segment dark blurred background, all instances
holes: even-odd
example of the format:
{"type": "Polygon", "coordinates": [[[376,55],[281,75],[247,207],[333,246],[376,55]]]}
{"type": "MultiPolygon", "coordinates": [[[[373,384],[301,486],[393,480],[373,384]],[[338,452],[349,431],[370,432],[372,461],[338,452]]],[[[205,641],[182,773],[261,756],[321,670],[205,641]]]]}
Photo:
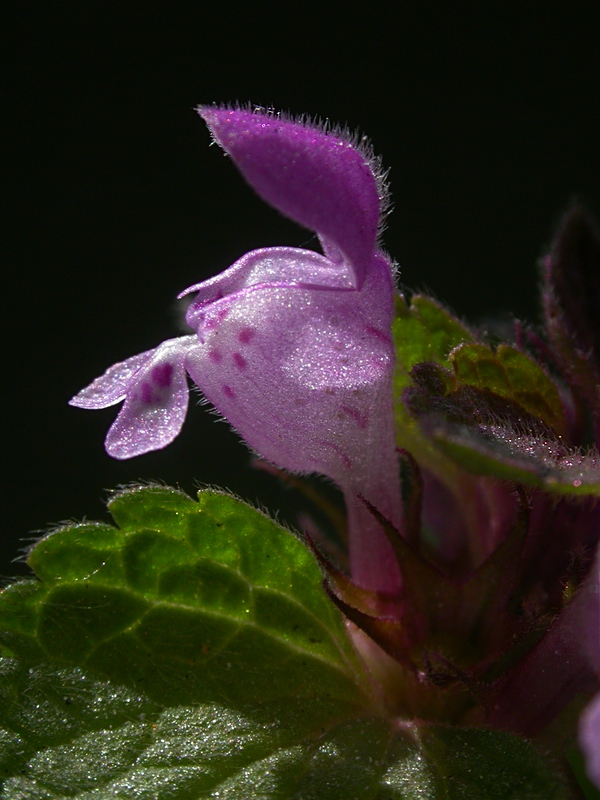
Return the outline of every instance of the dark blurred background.
{"type": "Polygon", "coordinates": [[[246,101],[341,122],[368,134],[390,171],[394,205],[384,243],[401,266],[401,282],[412,289],[427,288],[473,322],[537,317],[536,263],[566,205],[577,195],[600,215],[599,17],[596,4],[564,3],[562,13],[499,15],[489,3],[477,14],[456,10],[439,13],[426,3],[396,3],[391,13],[371,4],[360,12],[329,8],[311,20],[293,8],[283,15],[257,3],[240,16],[229,4],[126,2],[19,5],[3,25],[8,41],[8,94],[3,107],[11,138],[6,148],[8,257],[4,271],[4,481],[0,576],[24,570],[11,562],[32,532],[68,518],[105,518],[106,490],[132,481],[158,479],[191,491],[202,481],[222,485],[251,500],[284,506],[294,501],[288,492],[279,497],[275,478],[252,470],[244,447],[204,409],[192,408],[181,437],[166,450],[121,463],[107,458],[101,442],[116,410],[86,412],[68,407],[67,399],[111,364],[179,333],[180,316],[173,299],[182,288],[220,271],[251,248],[270,245],[315,246],[312,237],[258,201],[215,147],[193,109],[197,103],[246,101]]]}

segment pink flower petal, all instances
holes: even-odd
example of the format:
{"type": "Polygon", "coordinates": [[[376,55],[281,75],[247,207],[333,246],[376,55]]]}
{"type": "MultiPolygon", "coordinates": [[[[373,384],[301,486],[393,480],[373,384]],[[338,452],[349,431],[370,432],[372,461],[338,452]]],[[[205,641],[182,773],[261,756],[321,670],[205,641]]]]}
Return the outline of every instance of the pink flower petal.
{"type": "Polygon", "coordinates": [[[151,358],[155,350],[149,350],[129,358],[112,366],[103,374],[82,390],[69,401],[70,405],[86,409],[99,409],[108,407],[122,401],[126,396],[127,388],[136,372],[151,358]]]}
{"type": "Polygon", "coordinates": [[[190,287],[178,296],[182,297],[197,291],[197,295],[188,309],[186,320],[189,326],[197,330],[200,337],[207,308],[213,302],[226,298],[231,302],[235,293],[254,286],[269,287],[274,288],[278,286],[299,287],[317,289],[336,289],[353,291],[348,275],[349,269],[339,269],[320,253],[294,248],[259,248],[246,254],[226,270],[213,278],[190,287]]]}
{"type": "Polygon", "coordinates": [[[334,263],[328,258],[314,251],[288,247],[272,247],[254,250],[244,255],[230,267],[218,275],[188,288],[179,294],[179,298],[198,291],[195,302],[207,303],[253,285],[287,285],[302,286],[306,288],[336,288],[350,290],[354,290],[351,271],[347,266],[334,263]]]}
{"type": "Polygon", "coordinates": [[[105,443],[108,454],[117,459],[125,459],[165,447],[179,434],[186,415],[188,403],[188,388],[184,365],[185,355],[198,344],[194,336],[165,341],[151,355],[133,377],[128,386],[126,400],[117,418],[108,432],[105,443]]]}
{"type": "Polygon", "coordinates": [[[600,692],[585,709],[580,720],[579,737],[580,745],[586,760],[586,768],[588,776],[593,783],[600,789],[600,692]]]}
{"type": "Polygon", "coordinates": [[[598,550],[594,566],[569,603],[556,619],[544,636],[522,661],[494,699],[489,723],[532,737],[551,721],[578,692],[591,692],[597,689],[600,676],[600,550],[598,550]]]}
{"type": "MultiPolygon", "coordinates": [[[[209,400],[260,456],[294,473],[321,473],[336,481],[348,496],[362,495],[399,526],[400,496],[394,438],[391,379],[394,360],[390,332],[393,289],[389,264],[382,258],[376,257],[360,292],[286,285],[252,285],[205,306],[199,334],[204,348],[192,350],[186,358],[186,369],[209,400]]],[[[351,506],[355,516],[361,516],[361,529],[378,527],[362,502],[351,506]]],[[[380,562],[373,539],[370,547],[361,547],[359,573],[373,573],[366,554],[370,549],[380,562]]],[[[254,268],[259,269],[257,252],[253,254],[254,268]]],[[[294,275],[294,261],[289,262],[288,273],[294,275]]]]}
{"type": "Polygon", "coordinates": [[[263,199],[282,213],[328,240],[341,250],[353,270],[355,286],[360,287],[370,267],[380,221],[382,200],[379,196],[377,165],[368,153],[363,152],[340,134],[325,132],[320,128],[265,112],[202,106],[199,111],[217,142],[232,158],[245,179],[263,199]]]}

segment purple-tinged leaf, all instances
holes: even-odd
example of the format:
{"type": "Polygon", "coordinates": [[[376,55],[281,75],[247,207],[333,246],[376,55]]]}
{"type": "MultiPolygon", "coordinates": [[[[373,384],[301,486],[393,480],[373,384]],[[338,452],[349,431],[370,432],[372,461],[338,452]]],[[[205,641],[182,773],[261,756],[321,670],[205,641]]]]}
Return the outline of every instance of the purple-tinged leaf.
{"type": "Polygon", "coordinates": [[[324,588],[335,606],[341,611],[345,618],[354,624],[358,629],[362,631],[386,653],[393,659],[408,666],[413,666],[407,658],[410,648],[408,644],[408,632],[402,620],[393,617],[377,616],[370,615],[348,603],[333,591],[326,582],[324,588]]]}
{"type": "Polygon", "coordinates": [[[403,614],[403,605],[401,593],[394,595],[365,588],[356,583],[323,554],[311,537],[305,534],[308,546],[318,562],[326,577],[327,591],[332,591],[347,604],[353,608],[373,617],[384,617],[390,619],[400,619],[403,614]]]}
{"type": "Polygon", "coordinates": [[[586,452],[571,448],[541,419],[523,408],[517,401],[490,391],[459,383],[453,374],[434,364],[419,364],[410,373],[415,385],[405,391],[403,399],[410,412],[419,420],[421,429],[441,454],[451,458],[454,462],[476,475],[488,475],[537,487],[559,494],[600,495],[600,459],[596,451],[586,452]]]}
{"type": "Polygon", "coordinates": [[[549,252],[543,262],[543,311],[548,335],[562,366],[566,378],[574,389],[581,394],[597,413],[600,405],[598,386],[600,382],[600,237],[590,217],[580,205],[575,205],[564,217],[549,252]]]}
{"type": "Polygon", "coordinates": [[[566,495],[600,495],[600,459],[597,452],[588,453],[564,446],[558,439],[550,438],[498,421],[487,424],[461,424],[439,416],[433,416],[422,421],[429,436],[442,453],[452,458],[459,465],[475,474],[488,475],[542,489],[553,494],[566,495]]]}
{"type": "Polygon", "coordinates": [[[475,651],[495,654],[519,632],[519,623],[508,610],[508,599],[517,586],[519,579],[518,565],[528,531],[528,509],[525,499],[521,496],[513,523],[505,539],[483,563],[468,576],[445,574],[417,551],[375,511],[371,509],[387,534],[403,573],[402,594],[407,612],[404,635],[412,648],[413,658],[418,648],[436,646],[453,656],[465,668],[475,666],[471,660],[475,651]],[[463,648],[466,640],[470,641],[473,650],[463,648]]]}
{"type": "Polygon", "coordinates": [[[455,349],[449,356],[456,378],[463,384],[492,392],[517,404],[525,411],[543,422],[559,436],[564,436],[566,432],[565,418],[561,399],[557,387],[548,375],[534,359],[512,346],[501,344],[495,351],[483,344],[464,344],[455,349]]]}

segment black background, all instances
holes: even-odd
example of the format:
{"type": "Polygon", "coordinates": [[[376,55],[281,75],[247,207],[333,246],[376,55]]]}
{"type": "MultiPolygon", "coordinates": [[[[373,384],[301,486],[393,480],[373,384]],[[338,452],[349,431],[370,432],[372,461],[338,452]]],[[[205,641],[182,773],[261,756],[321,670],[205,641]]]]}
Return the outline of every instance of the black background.
{"type": "Polygon", "coordinates": [[[537,316],[536,263],[566,205],[576,195],[600,214],[599,23],[595,4],[565,3],[563,13],[499,15],[492,4],[482,4],[483,13],[438,11],[426,3],[396,3],[391,13],[371,4],[356,13],[331,6],[314,19],[292,4],[284,14],[256,4],[240,15],[227,3],[53,3],[42,8],[20,4],[3,25],[8,39],[8,96],[4,105],[10,136],[6,149],[8,254],[3,274],[4,344],[2,380],[5,462],[1,575],[24,569],[10,562],[31,532],[68,518],[104,518],[106,490],[134,480],[159,479],[191,491],[200,481],[223,485],[250,499],[268,502],[277,488],[274,478],[250,470],[247,453],[225,426],[204,410],[192,408],[182,436],[166,450],[121,463],[105,456],[101,442],[116,410],[86,412],[68,407],[68,398],[113,363],[179,333],[179,314],[173,300],[181,288],[222,270],[251,248],[270,245],[315,246],[312,237],[259,202],[217,150],[192,108],[199,103],[241,101],[324,117],[367,133],[390,169],[394,206],[384,243],[400,265],[403,286],[428,289],[471,320],[537,316]]]}

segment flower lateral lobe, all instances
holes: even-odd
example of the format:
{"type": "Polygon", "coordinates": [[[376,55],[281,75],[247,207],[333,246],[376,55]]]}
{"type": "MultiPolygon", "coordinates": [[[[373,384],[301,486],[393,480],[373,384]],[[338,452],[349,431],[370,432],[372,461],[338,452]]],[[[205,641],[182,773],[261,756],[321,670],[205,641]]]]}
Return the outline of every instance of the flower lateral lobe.
{"type": "Polygon", "coordinates": [[[69,401],[71,405],[82,408],[104,408],[124,400],[124,404],[117,418],[109,430],[105,442],[106,452],[116,459],[123,460],[165,447],[179,434],[187,412],[189,394],[184,364],[187,353],[198,345],[193,335],[166,341],[154,349],[132,357],[114,365],[69,401]]]}

